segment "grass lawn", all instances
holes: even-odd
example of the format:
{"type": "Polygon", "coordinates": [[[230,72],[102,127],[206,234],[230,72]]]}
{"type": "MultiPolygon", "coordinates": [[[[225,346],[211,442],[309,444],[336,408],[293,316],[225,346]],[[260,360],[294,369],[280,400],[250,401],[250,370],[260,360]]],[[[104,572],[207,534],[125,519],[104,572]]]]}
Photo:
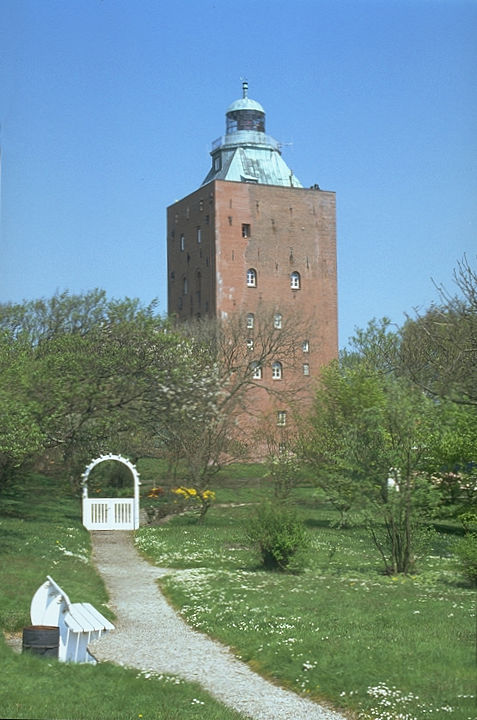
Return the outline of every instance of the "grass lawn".
{"type": "MultiPolygon", "coordinates": [[[[195,684],[184,682],[176,678],[129,670],[106,663],[95,666],[60,663],[24,654],[18,655],[4,642],[4,635],[0,632],[0,717],[53,720],[198,720],[239,720],[242,716],[219,703],[195,684]]],[[[107,594],[101,579],[90,562],[91,548],[89,534],[82,526],[80,517],[81,507],[79,499],[71,495],[62,483],[40,476],[30,476],[14,494],[0,496],[0,628],[6,632],[18,631],[31,624],[29,613],[32,595],[49,574],[64,588],[73,602],[88,601],[114,621],[113,615],[107,606],[107,594]]]]}
{"type": "Polygon", "coordinates": [[[239,483],[237,488],[217,489],[218,504],[232,498],[243,505],[212,508],[203,524],[197,525],[187,516],[177,517],[163,526],[142,528],[135,539],[140,550],[159,564],[176,570],[161,580],[161,587],[191,625],[227,643],[254,668],[282,684],[318,700],[327,700],[337,708],[349,709],[364,720],[417,720],[423,718],[473,720],[477,717],[475,642],[475,591],[464,583],[457,571],[450,551],[451,539],[441,534],[431,555],[421,560],[419,574],[412,577],[387,577],[382,575],[380,561],[366,533],[361,529],[341,530],[332,527],[333,511],[315,501],[312,488],[300,488],[297,494],[298,507],[313,539],[302,573],[269,573],[261,570],[244,537],[244,522],[251,510],[249,503],[265,494],[263,479],[255,492],[249,481],[239,483]]]}

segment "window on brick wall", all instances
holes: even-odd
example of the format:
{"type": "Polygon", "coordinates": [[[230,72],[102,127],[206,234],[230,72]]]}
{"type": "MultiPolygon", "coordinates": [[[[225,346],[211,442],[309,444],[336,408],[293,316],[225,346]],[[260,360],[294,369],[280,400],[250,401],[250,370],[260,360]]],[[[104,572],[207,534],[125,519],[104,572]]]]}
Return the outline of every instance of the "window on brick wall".
{"type": "Polygon", "coordinates": [[[254,327],[254,314],[252,313],[248,313],[247,316],[247,328],[249,329],[253,329],[254,327]]]}
{"type": "Polygon", "coordinates": [[[197,227],[197,243],[199,243],[200,244],[202,240],[202,231],[200,227],[197,227]]]}
{"type": "Polygon", "coordinates": [[[309,351],[309,340],[303,340],[302,345],[302,350],[304,353],[308,353],[309,351]]]}
{"type": "Polygon", "coordinates": [[[262,369],[259,363],[258,362],[254,362],[251,364],[252,372],[253,370],[252,375],[253,379],[261,379],[262,377],[262,369]]]}
{"type": "Polygon", "coordinates": [[[183,251],[185,250],[185,238],[183,234],[181,234],[180,237],[180,250],[183,251]]]}
{"type": "Polygon", "coordinates": [[[281,410],[277,412],[277,425],[280,426],[285,426],[287,421],[287,415],[286,411],[282,410],[281,410]]]}
{"type": "Polygon", "coordinates": [[[274,328],[279,329],[283,328],[282,327],[282,316],[280,313],[276,313],[274,316],[274,328]]]}
{"type": "Polygon", "coordinates": [[[301,285],[301,282],[300,273],[296,271],[295,271],[291,273],[290,278],[290,284],[291,288],[295,290],[300,289],[301,285]]]}
{"type": "Polygon", "coordinates": [[[254,349],[254,342],[253,338],[248,338],[247,341],[247,350],[251,351],[252,350],[254,349]]]}
{"type": "Polygon", "coordinates": [[[303,375],[308,376],[310,375],[310,367],[308,363],[304,363],[303,366],[303,375]]]}
{"type": "Polygon", "coordinates": [[[257,285],[257,273],[255,269],[251,268],[250,267],[247,271],[247,286],[250,287],[256,287],[257,285]]]}
{"type": "Polygon", "coordinates": [[[277,380],[281,380],[282,378],[283,370],[282,365],[279,361],[275,361],[272,365],[272,379],[277,380]]]}
{"type": "Polygon", "coordinates": [[[242,224],[242,236],[243,238],[247,238],[250,237],[250,224],[242,224]]]}

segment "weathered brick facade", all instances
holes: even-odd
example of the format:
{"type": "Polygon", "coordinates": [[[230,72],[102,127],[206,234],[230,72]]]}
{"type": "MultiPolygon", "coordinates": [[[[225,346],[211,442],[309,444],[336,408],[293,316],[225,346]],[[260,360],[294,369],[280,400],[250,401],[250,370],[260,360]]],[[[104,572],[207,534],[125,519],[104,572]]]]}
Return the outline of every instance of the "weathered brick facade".
{"type": "MultiPolygon", "coordinates": [[[[337,324],[336,216],[335,194],[318,188],[304,189],[282,159],[279,143],[265,133],[265,112],[260,104],[248,97],[248,84],[243,84],[243,97],[228,107],[226,114],[226,135],[213,143],[211,169],[200,188],[168,208],[167,224],[168,268],[168,306],[170,314],[184,320],[200,317],[224,318],[234,313],[257,316],[265,311],[282,319],[284,325],[296,327],[296,345],[292,359],[278,357],[263,368],[255,388],[247,394],[247,408],[256,416],[269,415],[280,426],[288,428],[292,407],[285,395],[293,394],[297,407],[302,410],[312,398],[321,367],[338,355],[337,324]]],[[[244,342],[253,341],[252,327],[244,342]]],[[[246,424],[252,423],[251,416],[247,413],[246,424]]]]}
{"type": "MultiPolygon", "coordinates": [[[[337,356],[337,298],[336,263],[335,193],[313,189],[294,188],[214,180],[168,208],[168,294],[169,312],[183,320],[199,316],[224,317],[235,312],[258,314],[261,306],[272,308],[285,319],[294,318],[305,326],[306,337],[298,338],[294,373],[288,367],[281,378],[284,387],[290,387],[292,382],[301,387],[305,396],[311,397],[321,366],[337,356]],[[255,286],[248,284],[247,273],[252,270],[257,274],[255,286]],[[299,288],[292,288],[292,273],[298,273],[299,288]]],[[[254,408],[266,413],[280,407],[280,402],[261,393],[253,400],[254,408]]],[[[278,388],[270,367],[263,368],[263,384],[278,388]]]]}

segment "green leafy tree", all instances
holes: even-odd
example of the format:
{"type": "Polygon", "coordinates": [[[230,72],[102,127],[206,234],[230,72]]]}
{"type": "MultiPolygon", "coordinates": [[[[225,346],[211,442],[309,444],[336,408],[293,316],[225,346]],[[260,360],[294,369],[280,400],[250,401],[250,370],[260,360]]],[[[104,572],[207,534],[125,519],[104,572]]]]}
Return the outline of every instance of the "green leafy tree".
{"type": "Polygon", "coordinates": [[[12,344],[7,333],[1,332],[0,337],[0,487],[15,476],[16,471],[26,459],[42,447],[44,438],[41,428],[36,419],[38,408],[30,393],[32,369],[32,361],[30,348],[22,342],[12,344]]]}
{"type": "Polygon", "coordinates": [[[429,468],[433,481],[441,488],[443,499],[443,512],[458,517],[463,513],[477,510],[477,410],[475,406],[458,404],[447,401],[439,401],[436,410],[436,422],[429,434],[427,446],[429,468]]]}
{"type": "MultiPolygon", "coordinates": [[[[364,519],[388,573],[406,573],[413,570],[421,538],[421,522],[431,515],[437,501],[437,492],[428,479],[426,458],[428,433],[434,422],[435,404],[407,380],[398,377],[379,361],[379,348],[372,344],[386,332],[386,324],[372,323],[367,334],[362,333],[355,353],[330,366],[323,374],[311,420],[302,436],[301,447],[302,455],[314,469],[317,483],[340,512],[342,521],[346,521],[350,513],[357,513],[364,519]]],[[[395,342],[395,338],[389,338],[389,343],[395,342]]]]}
{"type": "Polygon", "coordinates": [[[102,291],[93,291],[82,296],[58,295],[48,301],[44,300],[17,305],[0,306],[0,324],[4,333],[4,353],[9,352],[22,366],[9,370],[23,380],[21,387],[3,382],[3,407],[9,409],[10,438],[29,424],[28,443],[19,436],[17,446],[23,442],[25,457],[36,451],[47,458],[50,469],[52,461],[68,472],[73,486],[78,484],[82,467],[92,455],[109,450],[144,453],[144,448],[152,443],[145,420],[146,400],[156,388],[159,376],[175,365],[177,342],[167,325],[155,312],[154,304],[144,307],[136,300],[108,301],[102,291]],[[23,425],[17,420],[25,415],[23,425]]]}

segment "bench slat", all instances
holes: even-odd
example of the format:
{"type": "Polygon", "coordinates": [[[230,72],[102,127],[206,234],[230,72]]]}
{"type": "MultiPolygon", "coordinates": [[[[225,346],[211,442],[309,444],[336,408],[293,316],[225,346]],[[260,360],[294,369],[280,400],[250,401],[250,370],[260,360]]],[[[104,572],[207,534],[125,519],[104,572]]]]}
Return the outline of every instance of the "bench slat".
{"type": "Polygon", "coordinates": [[[66,625],[72,630],[76,632],[89,632],[115,629],[113,625],[89,603],[72,603],[69,608],[65,618],[66,625]]]}

